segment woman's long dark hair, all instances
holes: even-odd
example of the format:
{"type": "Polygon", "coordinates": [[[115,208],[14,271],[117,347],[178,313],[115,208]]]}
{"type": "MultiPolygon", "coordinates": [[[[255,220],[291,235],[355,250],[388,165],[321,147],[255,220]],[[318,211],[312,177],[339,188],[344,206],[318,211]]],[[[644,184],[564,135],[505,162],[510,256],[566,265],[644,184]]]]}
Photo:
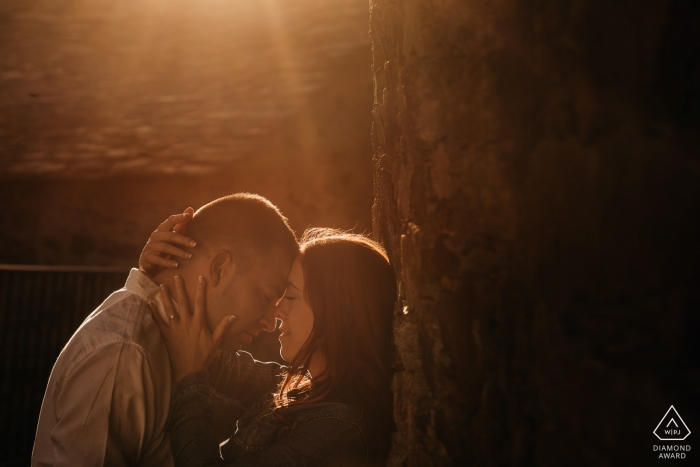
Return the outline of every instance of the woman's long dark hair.
{"type": "Polygon", "coordinates": [[[314,324],[310,336],[290,363],[286,377],[281,385],[278,399],[283,405],[327,401],[345,401],[358,404],[379,419],[384,437],[382,449],[386,455],[392,422],[392,334],[393,312],[397,296],[395,275],[384,250],[378,243],[364,236],[331,229],[308,229],[302,237],[300,257],[305,281],[304,297],[314,314],[314,324]],[[325,368],[321,374],[314,377],[312,385],[325,388],[320,393],[299,402],[290,401],[284,395],[300,383],[300,373],[316,351],[324,358],[325,368]]]}

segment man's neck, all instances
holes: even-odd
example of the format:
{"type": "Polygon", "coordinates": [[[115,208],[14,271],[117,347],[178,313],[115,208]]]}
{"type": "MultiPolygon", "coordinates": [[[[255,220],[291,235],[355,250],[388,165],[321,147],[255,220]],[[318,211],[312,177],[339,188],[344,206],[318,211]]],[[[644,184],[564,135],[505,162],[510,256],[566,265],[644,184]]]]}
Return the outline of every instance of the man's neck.
{"type": "Polygon", "coordinates": [[[175,275],[172,270],[168,269],[164,269],[152,277],[153,282],[159,285],[164,284],[169,286],[174,285],[174,277],[175,275]]]}
{"type": "MultiPolygon", "coordinates": [[[[184,271],[176,269],[164,269],[152,278],[153,282],[160,286],[161,285],[165,285],[168,289],[174,301],[177,300],[175,277],[180,276],[184,280],[186,288],[189,294],[190,288],[187,283],[191,281],[188,274],[184,271]]],[[[194,296],[190,296],[190,300],[194,300],[194,296]]]]}

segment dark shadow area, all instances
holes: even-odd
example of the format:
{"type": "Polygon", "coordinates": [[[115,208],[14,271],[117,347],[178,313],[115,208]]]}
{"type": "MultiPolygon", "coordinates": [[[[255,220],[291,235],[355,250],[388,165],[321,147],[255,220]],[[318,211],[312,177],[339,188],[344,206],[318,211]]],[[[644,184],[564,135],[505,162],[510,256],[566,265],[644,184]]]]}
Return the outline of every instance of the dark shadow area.
{"type": "Polygon", "coordinates": [[[42,402],[51,370],[61,350],[81,323],[109,294],[123,286],[127,276],[126,272],[102,272],[62,270],[19,270],[0,267],[0,339],[2,351],[0,394],[0,436],[3,445],[0,466],[29,465],[36,427],[42,402]]]}
{"type": "Polygon", "coordinates": [[[516,0],[500,4],[478,2],[426,5],[417,1],[395,2],[378,0],[371,13],[375,82],[375,230],[400,270],[402,297],[396,311],[397,374],[394,383],[397,425],[391,465],[493,465],[582,466],[655,465],[666,462],[653,447],[666,444],[692,446],[685,463],[697,458],[693,440],[663,441],[652,433],[672,404],[692,431],[700,422],[695,395],[700,391],[700,369],[695,331],[699,323],[698,276],[700,225],[699,105],[700,34],[697,2],[597,1],[568,2],[516,0]]]}

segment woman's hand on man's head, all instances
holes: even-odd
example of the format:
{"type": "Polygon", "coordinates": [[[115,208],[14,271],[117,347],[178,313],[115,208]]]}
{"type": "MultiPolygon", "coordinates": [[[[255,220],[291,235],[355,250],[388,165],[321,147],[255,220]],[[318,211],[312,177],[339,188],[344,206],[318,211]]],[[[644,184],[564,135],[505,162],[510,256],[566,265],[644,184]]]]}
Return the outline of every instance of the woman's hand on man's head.
{"type": "Polygon", "coordinates": [[[174,245],[179,245],[190,248],[196,245],[195,241],[183,235],[185,227],[192,218],[194,211],[190,206],[181,214],[171,215],[169,218],[159,225],[157,229],[152,233],[142,251],[139,260],[139,269],[153,278],[163,268],[175,268],[179,265],[174,258],[190,259],[193,254],[174,245]]]}

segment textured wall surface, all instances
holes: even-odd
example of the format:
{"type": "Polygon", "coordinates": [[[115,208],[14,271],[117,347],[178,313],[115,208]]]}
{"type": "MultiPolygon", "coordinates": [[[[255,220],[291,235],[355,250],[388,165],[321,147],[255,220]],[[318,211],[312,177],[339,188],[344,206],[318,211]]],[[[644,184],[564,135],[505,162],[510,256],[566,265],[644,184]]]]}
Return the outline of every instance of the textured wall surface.
{"type": "Polygon", "coordinates": [[[261,142],[271,137],[287,117],[303,115],[315,90],[328,86],[334,72],[354,49],[368,47],[366,4],[352,0],[198,0],[50,1],[2,0],[0,10],[0,175],[14,176],[91,177],[131,174],[210,174],[233,159],[253,155],[261,142]]]}
{"type": "Polygon", "coordinates": [[[0,219],[0,263],[134,266],[149,233],[168,215],[237,191],[251,191],[268,197],[282,209],[298,232],[312,225],[369,231],[371,224],[372,187],[371,140],[372,77],[367,4],[353,0],[205,0],[47,1],[6,0],[0,3],[0,197],[4,201],[0,219]]]}
{"type": "Polygon", "coordinates": [[[374,231],[387,247],[400,278],[400,302],[396,309],[395,334],[398,371],[394,379],[396,431],[390,465],[642,465],[654,462],[652,430],[672,403],[690,425],[699,423],[696,398],[699,389],[698,348],[692,337],[698,326],[697,267],[699,256],[700,161],[698,157],[700,79],[697,2],[582,1],[568,2],[511,0],[469,1],[370,0],[370,19],[375,87],[372,136],[374,147],[375,180],[374,231]]]}

